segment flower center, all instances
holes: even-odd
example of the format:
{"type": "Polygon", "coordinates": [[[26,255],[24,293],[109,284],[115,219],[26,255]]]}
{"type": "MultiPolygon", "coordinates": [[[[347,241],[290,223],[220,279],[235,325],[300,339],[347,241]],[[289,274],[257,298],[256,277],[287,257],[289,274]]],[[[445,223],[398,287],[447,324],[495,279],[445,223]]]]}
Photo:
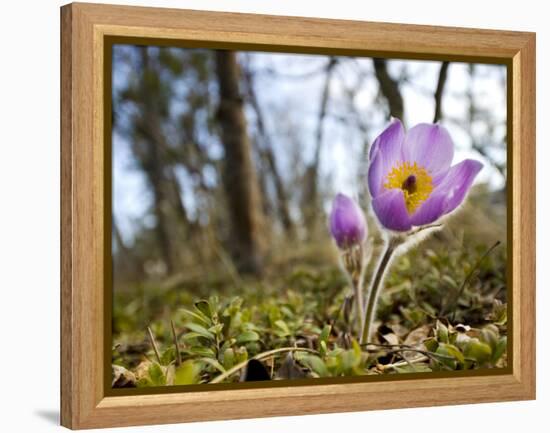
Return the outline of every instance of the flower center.
{"type": "Polygon", "coordinates": [[[416,177],[414,174],[410,174],[405,180],[402,184],[401,188],[404,190],[408,191],[409,195],[415,193],[417,189],[416,177]]]}
{"type": "Polygon", "coordinates": [[[412,164],[408,162],[403,162],[393,167],[386,177],[386,181],[383,186],[388,189],[401,189],[404,193],[404,197],[408,213],[413,213],[421,204],[427,200],[433,189],[432,179],[425,168],[418,166],[416,162],[412,164]]]}

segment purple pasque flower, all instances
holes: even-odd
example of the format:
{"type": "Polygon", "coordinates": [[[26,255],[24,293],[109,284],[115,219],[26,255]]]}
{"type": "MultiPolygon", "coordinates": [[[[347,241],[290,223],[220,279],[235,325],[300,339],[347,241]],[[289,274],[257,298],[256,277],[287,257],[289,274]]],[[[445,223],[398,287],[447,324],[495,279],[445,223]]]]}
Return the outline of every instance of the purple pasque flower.
{"type": "Polygon", "coordinates": [[[339,193],[334,199],[330,217],[330,231],[339,248],[344,249],[360,244],[365,240],[367,233],[367,227],[364,213],[354,200],[343,194],[339,193]]]}
{"type": "Polygon", "coordinates": [[[382,226],[390,230],[402,232],[410,230],[414,226],[423,226],[434,222],[457,208],[462,202],[483,165],[478,161],[467,159],[451,167],[454,151],[452,139],[446,129],[442,125],[421,123],[405,132],[402,123],[396,118],[390,124],[375,140],[371,148],[369,156],[368,184],[372,200],[373,209],[382,226]]]}

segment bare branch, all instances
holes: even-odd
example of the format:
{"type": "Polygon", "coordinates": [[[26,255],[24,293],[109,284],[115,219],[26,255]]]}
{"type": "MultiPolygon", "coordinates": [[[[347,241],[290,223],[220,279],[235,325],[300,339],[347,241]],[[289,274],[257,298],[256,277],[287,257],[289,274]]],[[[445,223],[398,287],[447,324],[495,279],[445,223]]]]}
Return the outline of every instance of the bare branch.
{"type": "Polygon", "coordinates": [[[449,65],[449,61],[444,61],[441,65],[439,72],[436,90],[434,95],[435,103],[435,109],[433,123],[435,123],[439,121],[442,115],[442,99],[447,78],[449,65]]]}
{"type": "Polygon", "coordinates": [[[387,100],[391,116],[403,120],[404,110],[403,98],[400,92],[398,82],[390,76],[387,70],[387,62],[385,59],[377,58],[373,58],[373,62],[375,71],[375,74],[380,85],[380,90],[385,99],[387,100]]]}

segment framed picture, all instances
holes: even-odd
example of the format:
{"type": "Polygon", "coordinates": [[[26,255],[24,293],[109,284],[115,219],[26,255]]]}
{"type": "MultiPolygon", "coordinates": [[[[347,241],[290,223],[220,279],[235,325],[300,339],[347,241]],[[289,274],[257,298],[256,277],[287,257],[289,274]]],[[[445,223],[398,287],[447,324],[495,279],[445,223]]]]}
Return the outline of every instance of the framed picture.
{"type": "Polygon", "coordinates": [[[531,33],[71,3],[61,8],[61,196],[61,315],[61,423],[70,429],[532,399],[535,399],[535,35],[531,33]]]}

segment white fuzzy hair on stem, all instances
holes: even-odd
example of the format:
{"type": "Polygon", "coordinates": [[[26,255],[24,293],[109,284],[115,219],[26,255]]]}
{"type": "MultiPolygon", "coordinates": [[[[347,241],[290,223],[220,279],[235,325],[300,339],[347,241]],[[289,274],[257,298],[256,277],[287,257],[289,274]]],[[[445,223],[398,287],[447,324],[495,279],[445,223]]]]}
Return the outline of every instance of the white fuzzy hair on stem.
{"type": "Polygon", "coordinates": [[[442,227],[440,224],[436,225],[425,226],[410,232],[402,234],[390,234],[386,236],[383,252],[380,257],[376,266],[367,294],[364,312],[363,327],[360,339],[361,344],[365,344],[370,340],[372,324],[376,314],[376,309],[378,302],[378,298],[382,289],[387,272],[395,259],[415,245],[426,239],[429,234],[442,227]]]}

